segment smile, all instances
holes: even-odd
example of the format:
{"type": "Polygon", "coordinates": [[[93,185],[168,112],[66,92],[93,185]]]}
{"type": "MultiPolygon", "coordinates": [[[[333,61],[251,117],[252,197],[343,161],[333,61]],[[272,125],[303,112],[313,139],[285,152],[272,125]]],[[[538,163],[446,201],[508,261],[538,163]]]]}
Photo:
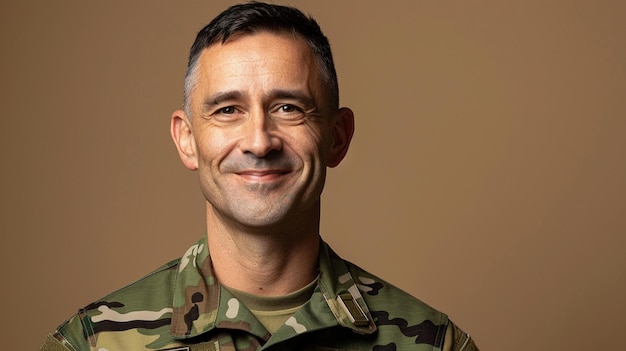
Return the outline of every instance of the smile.
{"type": "Polygon", "coordinates": [[[248,170],[244,171],[236,172],[236,174],[242,178],[247,181],[254,182],[270,182],[278,180],[284,176],[289,173],[289,171],[283,170],[248,170]]]}

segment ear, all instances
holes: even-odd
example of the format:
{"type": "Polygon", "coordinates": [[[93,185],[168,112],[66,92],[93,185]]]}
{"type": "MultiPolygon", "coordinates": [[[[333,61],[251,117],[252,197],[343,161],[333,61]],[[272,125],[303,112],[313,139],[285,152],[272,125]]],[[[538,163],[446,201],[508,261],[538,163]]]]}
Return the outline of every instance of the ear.
{"type": "Polygon", "coordinates": [[[178,110],[173,112],[171,119],[171,123],[170,130],[172,138],[177,148],[180,159],[187,168],[191,170],[197,170],[198,166],[196,145],[193,133],[192,134],[191,122],[183,110],[178,110]]]}
{"type": "Polygon", "coordinates": [[[335,167],[340,164],[347,152],[354,132],[354,113],[348,108],[339,108],[332,131],[333,143],[331,147],[327,165],[329,167],[335,167]]]}

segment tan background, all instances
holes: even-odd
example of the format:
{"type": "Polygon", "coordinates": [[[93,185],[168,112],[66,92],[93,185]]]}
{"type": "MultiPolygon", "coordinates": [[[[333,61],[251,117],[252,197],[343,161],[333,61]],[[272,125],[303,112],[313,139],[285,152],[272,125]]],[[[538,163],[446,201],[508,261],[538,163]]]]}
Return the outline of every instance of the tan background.
{"type": "MultiPolygon", "coordinates": [[[[444,311],[475,337],[483,350],[621,350],[626,309],[626,159],[626,87],[625,2],[617,1],[291,1],[317,18],[333,44],[344,104],[355,109],[358,129],[346,162],[330,173],[323,206],[322,235],[345,256],[444,311]]],[[[231,1],[149,1],[13,1],[2,4],[0,127],[1,176],[2,350],[34,350],[54,327],[81,306],[135,279],[180,254],[203,233],[203,205],[194,175],[180,164],[168,134],[169,114],[180,105],[186,54],[196,32],[231,1]]]]}

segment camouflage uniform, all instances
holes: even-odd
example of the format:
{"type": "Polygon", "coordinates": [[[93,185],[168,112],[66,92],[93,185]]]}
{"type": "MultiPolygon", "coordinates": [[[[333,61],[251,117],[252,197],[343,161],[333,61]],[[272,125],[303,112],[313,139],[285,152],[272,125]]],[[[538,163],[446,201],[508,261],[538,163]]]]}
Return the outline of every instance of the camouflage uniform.
{"type": "Polygon", "coordinates": [[[82,309],[50,335],[41,349],[47,351],[76,350],[87,351],[168,350],[172,351],[199,350],[369,350],[381,351],[402,350],[443,350],[446,339],[446,349],[470,351],[476,349],[472,340],[448,320],[446,316],[384,281],[341,259],[325,243],[321,244],[318,282],[312,297],[274,334],[270,334],[247,308],[217,282],[213,274],[205,236],[188,250],[183,257],[164,266],[138,281],[82,309]]]}

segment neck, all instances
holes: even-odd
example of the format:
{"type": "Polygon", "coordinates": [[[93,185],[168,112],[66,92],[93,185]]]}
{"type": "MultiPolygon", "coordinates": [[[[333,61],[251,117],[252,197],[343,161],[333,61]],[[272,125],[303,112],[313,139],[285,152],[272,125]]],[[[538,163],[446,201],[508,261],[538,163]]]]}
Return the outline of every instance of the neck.
{"type": "Polygon", "coordinates": [[[305,220],[291,225],[276,226],[264,228],[249,228],[239,225],[231,225],[214,211],[211,206],[207,204],[207,233],[210,254],[215,274],[220,283],[232,288],[256,295],[271,296],[283,295],[298,290],[316,279],[320,238],[319,234],[319,209],[305,220]]]}

